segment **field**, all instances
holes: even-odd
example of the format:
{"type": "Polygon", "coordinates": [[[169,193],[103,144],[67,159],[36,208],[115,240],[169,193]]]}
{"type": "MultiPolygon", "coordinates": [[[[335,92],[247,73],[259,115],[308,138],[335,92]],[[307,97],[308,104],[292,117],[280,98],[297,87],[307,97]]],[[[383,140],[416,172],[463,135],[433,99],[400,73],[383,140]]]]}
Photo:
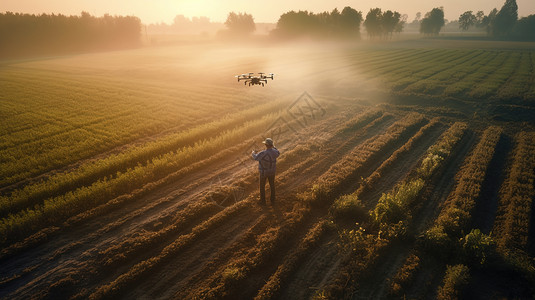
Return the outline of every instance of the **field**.
{"type": "Polygon", "coordinates": [[[102,53],[0,62],[0,246],[0,298],[13,299],[103,298],[262,299],[477,298],[529,298],[535,296],[535,71],[535,44],[479,41],[425,40],[359,44],[227,45],[207,42],[102,53]],[[277,205],[258,206],[257,170],[249,155],[267,137],[273,137],[282,154],[277,163],[277,205]],[[233,75],[261,71],[277,74],[265,87],[249,87],[237,82],[233,75]]]}

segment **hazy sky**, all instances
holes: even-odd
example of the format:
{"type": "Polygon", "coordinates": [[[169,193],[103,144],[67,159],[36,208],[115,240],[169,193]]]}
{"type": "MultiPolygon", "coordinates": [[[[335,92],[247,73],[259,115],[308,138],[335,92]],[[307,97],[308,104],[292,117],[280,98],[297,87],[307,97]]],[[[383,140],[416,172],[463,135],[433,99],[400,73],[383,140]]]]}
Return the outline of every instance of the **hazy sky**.
{"type": "MultiPolygon", "coordinates": [[[[79,15],[82,11],[86,11],[93,15],[100,16],[106,13],[113,15],[134,15],[140,17],[143,23],[167,22],[171,23],[175,16],[181,14],[187,17],[202,16],[207,16],[213,21],[224,21],[230,11],[251,13],[257,22],[276,22],[281,14],[291,10],[308,10],[314,12],[330,11],[336,7],[340,10],[346,6],[350,6],[366,14],[370,8],[378,7],[384,10],[394,10],[409,16],[409,21],[413,20],[417,11],[424,14],[433,8],[443,6],[445,11],[445,18],[451,20],[458,19],[460,14],[469,10],[475,11],[482,10],[487,14],[492,8],[500,8],[506,0],[356,0],[351,1],[337,0],[196,0],[0,0],[0,12],[43,13],[60,13],[68,15],[79,15]]],[[[520,16],[535,14],[535,0],[517,0],[520,16]]]]}

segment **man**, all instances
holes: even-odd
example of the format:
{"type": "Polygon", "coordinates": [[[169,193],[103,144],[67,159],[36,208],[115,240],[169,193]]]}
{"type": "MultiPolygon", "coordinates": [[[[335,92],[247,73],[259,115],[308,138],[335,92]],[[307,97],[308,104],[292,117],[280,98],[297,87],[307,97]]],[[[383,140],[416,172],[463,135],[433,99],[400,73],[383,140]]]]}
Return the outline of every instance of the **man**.
{"type": "Polygon", "coordinates": [[[265,192],[266,178],[269,182],[270,188],[270,199],[271,205],[275,205],[275,185],[274,185],[276,169],[276,160],[280,153],[274,146],[273,140],[269,138],[262,142],[266,145],[266,149],[258,153],[253,149],[252,154],[253,159],[259,162],[259,167],[258,167],[260,175],[259,185],[260,191],[260,205],[266,205],[265,192]]]}

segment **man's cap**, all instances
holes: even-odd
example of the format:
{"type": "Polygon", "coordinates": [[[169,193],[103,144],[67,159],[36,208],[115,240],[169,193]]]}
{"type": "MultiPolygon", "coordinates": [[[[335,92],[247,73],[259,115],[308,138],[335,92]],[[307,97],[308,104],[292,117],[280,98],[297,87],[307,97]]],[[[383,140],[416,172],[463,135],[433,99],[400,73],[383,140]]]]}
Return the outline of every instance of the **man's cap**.
{"type": "Polygon", "coordinates": [[[262,143],[267,145],[272,146],[274,145],[273,140],[270,138],[266,138],[265,141],[262,142],[262,143]]]}

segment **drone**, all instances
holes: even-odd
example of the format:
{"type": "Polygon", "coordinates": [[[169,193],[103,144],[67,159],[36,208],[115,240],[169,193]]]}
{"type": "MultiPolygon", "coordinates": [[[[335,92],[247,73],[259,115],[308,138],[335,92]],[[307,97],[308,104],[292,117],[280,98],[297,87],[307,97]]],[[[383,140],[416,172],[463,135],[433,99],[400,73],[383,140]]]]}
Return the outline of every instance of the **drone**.
{"type": "Polygon", "coordinates": [[[244,85],[250,85],[248,86],[255,85],[260,85],[264,86],[264,84],[267,84],[267,79],[273,79],[274,74],[269,72],[268,76],[264,75],[266,73],[259,72],[258,75],[252,75],[255,73],[251,73],[238,75],[234,76],[237,77],[238,81],[245,80],[244,85]]]}

